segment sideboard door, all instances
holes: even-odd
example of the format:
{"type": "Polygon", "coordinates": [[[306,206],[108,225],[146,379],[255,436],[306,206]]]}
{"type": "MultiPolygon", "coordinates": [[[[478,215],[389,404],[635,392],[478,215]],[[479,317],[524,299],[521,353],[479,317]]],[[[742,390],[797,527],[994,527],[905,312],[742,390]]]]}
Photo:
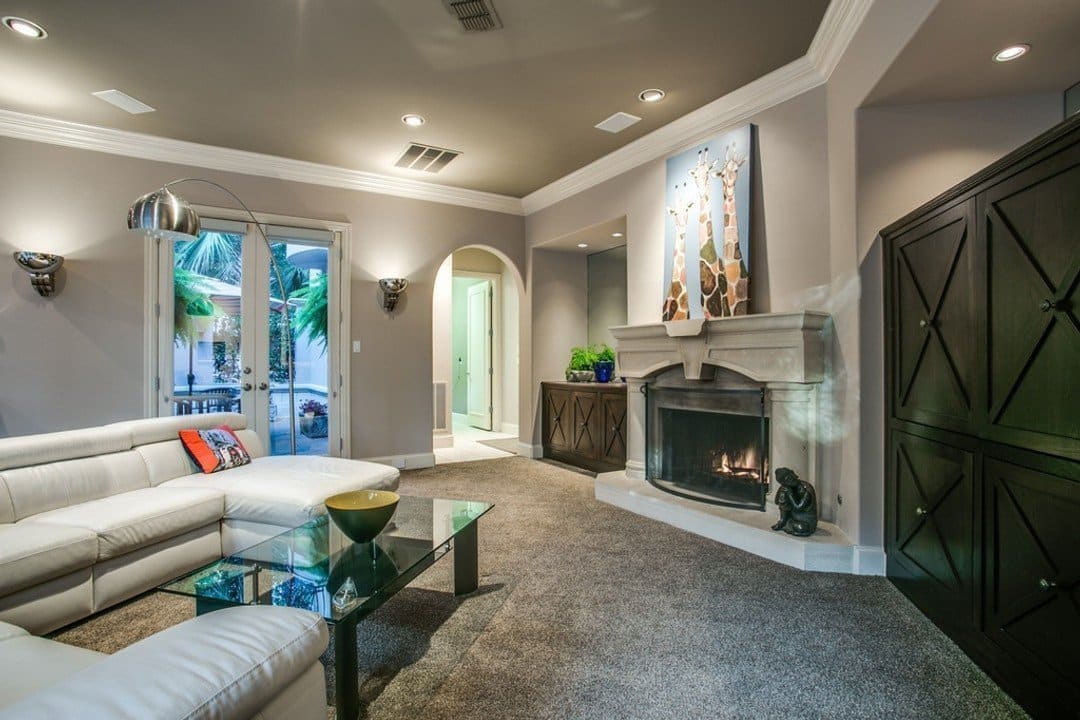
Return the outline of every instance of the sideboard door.
{"type": "Polygon", "coordinates": [[[626,460],[626,422],[627,400],[625,391],[620,393],[605,392],[601,394],[602,422],[602,450],[600,459],[615,466],[624,467],[626,460]]]}
{"type": "Polygon", "coordinates": [[[556,451],[569,451],[571,447],[571,427],[573,411],[571,405],[571,392],[546,385],[543,390],[544,409],[543,416],[544,445],[556,451]]]}
{"type": "Polygon", "coordinates": [[[573,424],[571,431],[571,450],[576,454],[588,459],[597,459],[600,454],[601,437],[600,432],[600,417],[601,411],[598,393],[594,392],[572,392],[571,397],[573,424]]]}

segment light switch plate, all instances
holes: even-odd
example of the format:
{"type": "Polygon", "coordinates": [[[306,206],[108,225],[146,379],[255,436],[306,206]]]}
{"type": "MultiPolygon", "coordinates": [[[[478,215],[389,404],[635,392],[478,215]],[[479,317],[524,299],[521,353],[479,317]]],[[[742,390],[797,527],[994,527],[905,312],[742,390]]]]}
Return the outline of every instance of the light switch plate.
{"type": "Polygon", "coordinates": [[[352,353],[361,353],[361,344],[360,340],[352,340],[352,353]]]}

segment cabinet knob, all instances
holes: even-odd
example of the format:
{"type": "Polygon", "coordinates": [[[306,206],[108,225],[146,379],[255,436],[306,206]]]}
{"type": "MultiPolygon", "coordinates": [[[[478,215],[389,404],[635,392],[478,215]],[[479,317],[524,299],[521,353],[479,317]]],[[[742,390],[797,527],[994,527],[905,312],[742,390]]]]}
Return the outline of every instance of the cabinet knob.
{"type": "Polygon", "coordinates": [[[1050,298],[1046,298],[1041,302],[1039,307],[1042,312],[1048,312],[1052,310],[1056,309],[1057,304],[1056,300],[1050,298]]]}
{"type": "Polygon", "coordinates": [[[916,515],[921,516],[922,516],[926,515],[926,511],[925,509],[921,507],[917,507],[915,510],[916,515]]]}
{"type": "Polygon", "coordinates": [[[920,319],[919,321],[919,325],[921,328],[925,328],[929,326],[930,322],[926,319],[920,319]]]}
{"type": "Polygon", "coordinates": [[[1057,583],[1053,581],[1046,578],[1041,578],[1038,583],[1040,590],[1045,591],[1051,591],[1057,587],[1057,583]]]}

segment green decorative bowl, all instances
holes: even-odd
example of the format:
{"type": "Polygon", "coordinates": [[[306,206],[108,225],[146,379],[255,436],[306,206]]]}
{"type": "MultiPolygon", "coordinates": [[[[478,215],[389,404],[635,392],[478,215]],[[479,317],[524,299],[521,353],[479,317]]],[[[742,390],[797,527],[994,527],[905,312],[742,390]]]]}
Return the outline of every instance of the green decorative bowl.
{"type": "Polygon", "coordinates": [[[375,490],[360,490],[335,495],[326,499],[325,504],[330,517],[342,532],[356,543],[366,543],[372,541],[385,527],[393,515],[400,498],[398,494],[389,491],[375,490]]]}

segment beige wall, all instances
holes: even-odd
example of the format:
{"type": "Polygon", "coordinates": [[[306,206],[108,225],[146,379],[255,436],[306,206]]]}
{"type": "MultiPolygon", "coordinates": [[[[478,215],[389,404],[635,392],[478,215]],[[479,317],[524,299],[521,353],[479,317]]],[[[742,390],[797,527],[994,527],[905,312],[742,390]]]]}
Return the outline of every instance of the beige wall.
{"type": "Polygon", "coordinates": [[[564,380],[570,348],[587,343],[587,277],[586,258],[583,254],[531,248],[527,300],[532,320],[532,357],[528,404],[531,422],[521,427],[521,438],[531,437],[533,446],[540,444],[540,425],[538,415],[540,382],[546,380],[564,380]]]}
{"type": "MultiPolygon", "coordinates": [[[[522,217],[416,200],[179,166],[9,139],[0,139],[0,258],[19,248],[52,251],[66,255],[66,286],[54,299],[41,299],[32,292],[26,276],[7,260],[0,285],[0,434],[11,435],[91,425],[141,415],[143,380],[143,272],[146,242],[124,230],[124,217],[131,200],[173,178],[195,175],[224,183],[259,212],[352,223],[351,337],[362,341],[362,352],[351,355],[352,455],[358,457],[429,453],[432,445],[432,293],[437,268],[454,249],[480,242],[499,251],[520,271],[525,270],[522,217]],[[392,317],[381,311],[376,280],[385,276],[407,276],[411,285],[392,317]]],[[[232,206],[215,190],[190,184],[181,191],[192,203],[232,206]]]]}
{"type": "Polygon", "coordinates": [[[587,256],[588,284],[588,343],[593,344],[604,343],[614,348],[615,340],[609,328],[627,324],[627,299],[626,246],[621,246],[587,256]]]}

